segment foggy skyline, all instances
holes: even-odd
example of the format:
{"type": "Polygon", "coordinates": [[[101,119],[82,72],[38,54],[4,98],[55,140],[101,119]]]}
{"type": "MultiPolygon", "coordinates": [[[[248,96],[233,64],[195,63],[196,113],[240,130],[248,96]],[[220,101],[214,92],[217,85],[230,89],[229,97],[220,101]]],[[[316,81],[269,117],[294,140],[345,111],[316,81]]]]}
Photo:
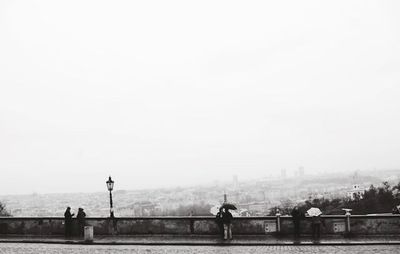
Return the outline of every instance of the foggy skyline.
{"type": "Polygon", "coordinates": [[[0,149],[1,194],[80,192],[103,191],[109,174],[116,180],[116,189],[138,189],[211,182],[217,179],[231,179],[235,173],[241,179],[262,177],[279,173],[283,167],[290,173],[301,166],[309,173],[391,168],[400,168],[400,19],[398,15],[400,3],[396,1],[270,1],[266,2],[222,1],[203,1],[196,3],[181,1],[112,2],[102,1],[1,1],[0,6],[0,149]]]}

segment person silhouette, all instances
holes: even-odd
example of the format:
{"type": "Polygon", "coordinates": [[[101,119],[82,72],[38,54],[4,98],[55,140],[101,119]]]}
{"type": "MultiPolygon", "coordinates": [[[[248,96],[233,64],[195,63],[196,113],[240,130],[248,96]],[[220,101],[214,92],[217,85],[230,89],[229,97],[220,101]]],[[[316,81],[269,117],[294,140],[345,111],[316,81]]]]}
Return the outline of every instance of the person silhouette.
{"type": "Polygon", "coordinates": [[[78,211],[77,217],[79,230],[79,235],[82,236],[84,235],[84,231],[85,221],[86,213],[85,213],[83,208],[79,208],[78,211]]]}
{"type": "Polygon", "coordinates": [[[72,218],[74,215],[75,214],[71,214],[71,208],[69,207],[68,206],[64,214],[64,219],[65,233],[65,237],[71,237],[72,235],[72,218]]]}
{"type": "Polygon", "coordinates": [[[225,208],[224,207],[223,219],[222,217],[224,228],[224,240],[227,240],[229,238],[231,241],[232,237],[232,228],[231,223],[233,219],[233,217],[231,213],[230,214],[229,209],[225,208]]]}
{"type": "Polygon", "coordinates": [[[303,213],[301,212],[297,206],[295,206],[291,212],[292,219],[294,227],[294,236],[295,238],[299,238],[300,236],[300,223],[301,219],[305,217],[303,213]]]}
{"type": "Polygon", "coordinates": [[[216,215],[216,222],[218,226],[219,230],[219,232],[222,238],[224,237],[224,232],[223,215],[223,208],[221,208],[223,207],[219,208],[219,212],[216,215]]]}

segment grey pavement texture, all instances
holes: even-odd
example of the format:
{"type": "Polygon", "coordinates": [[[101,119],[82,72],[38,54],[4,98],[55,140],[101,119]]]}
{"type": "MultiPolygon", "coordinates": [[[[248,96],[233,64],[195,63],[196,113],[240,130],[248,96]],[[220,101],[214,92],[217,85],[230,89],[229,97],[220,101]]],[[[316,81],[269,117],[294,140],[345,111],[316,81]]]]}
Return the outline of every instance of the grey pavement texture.
{"type": "Polygon", "coordinates": [[[115,245],[111,246],[101,245],[78,245],[56,244],[40,244],[18,243],[0,243],[0,254],[16,253],[17,254],[22,253],[26,254],[41,253],[70,254],[81,253],[96,253],[100,254],[105,253],[131,253],[162,254],[167,253],[174,254],[191,253],[195,254],[199,253],[210,254],[224,254],[233,253],[237,254],[258,253],[286,253],[290,254],[305,253],[312,253],[359,254],[373,254],[378,253],[383,254],[396,253],[400,253],[400,246],[396,245],[353,246],[302,246],[297,245],[285,246],[155,246],[125,245],[115,245]]]}
{"type": "MultiPolygon", "coordinates": [[[[269,235],[235,235],[233,240],[225,241],[216,236],[194,235],[136,235],[134,236],[96,236],[92,244],[107,245],[211,245],[246,245],[250,246],[265,245],[313,245],[317,244],[322,245],[366,245],[385,244],[400,245],[400,235],[387,235],[365,236],[360,236],[349,238],[337,235],[326,235],[318,241],[313,241],[309,236],[305,236],[296,241],[291,237],[276,237],[269,235]]],[[[17,236],[0,236],[0,243],[41,243],[64,244],[82,244],[85,242],[80,238],[76,238],[66,239],[60,236],[29,236],[25,235],[17,236]]]]}

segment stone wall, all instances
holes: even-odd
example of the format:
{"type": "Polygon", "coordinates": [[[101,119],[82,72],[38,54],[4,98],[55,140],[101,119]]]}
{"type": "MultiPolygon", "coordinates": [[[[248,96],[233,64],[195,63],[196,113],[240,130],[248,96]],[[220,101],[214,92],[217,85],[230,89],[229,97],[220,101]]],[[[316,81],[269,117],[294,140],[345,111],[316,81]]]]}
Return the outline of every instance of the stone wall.
{"type": "MultiPolygon", "coordinates": [[[[150,234],[187,235],[212,235],[218,233],[218,227],[215,222],[213,217],[197,217],[152,217],[118,218],[113,219],[107,218],[86,218],[87,224],[93,226],[95,235],[133,235],[137,234],[142,235],[150,234]]],[[[0,235],[62,235],[64,232],[63,218],[57,217],[45,217],[41,218],[31,217],[2,217],[0,220],[0,235]]],[[[280,217],[270,216],[268,217],[245,217],[235,218],[233,225],[233,233],[243,235],[277,234],[279,230],[281,234],[290,234],[294,231],[291,216],[282,216],[280,217]],[[279,219],[279,228],[277,223],[279,219]]],[[[363,216],[357,215],[349,216],[350,232],[356,235],[381,234],[400,234],[400,215],[363,216]]],[[[323,216],[326,227],[322,227],[322,233],[327,234],[343,234],[349,232],[346,224],[347,216],[323,216]]],[[[301,230],[303,234],[309,234],[311,230],[309,217],[301,222],[301,230]]],[[[75,219],[73,223],[74,232],[78,231],[77,223],[75,219]]]]}

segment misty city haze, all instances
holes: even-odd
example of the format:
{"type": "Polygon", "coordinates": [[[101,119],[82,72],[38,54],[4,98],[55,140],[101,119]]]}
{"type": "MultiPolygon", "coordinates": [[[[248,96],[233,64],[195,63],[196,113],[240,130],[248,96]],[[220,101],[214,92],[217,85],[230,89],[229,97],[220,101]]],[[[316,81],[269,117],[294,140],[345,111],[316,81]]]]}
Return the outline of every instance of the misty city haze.
{"type": "Polygon", "coordinates": [[[115,190],[131,190],[212,183],[216,180],[229,182],[235,174],[240,180],[276,176],[285,168],[290,176],[300,167],[304,167],[306,174],[349,172],[357,170],[400,169],[400,18],[394,6],[400,7],[400,1],[335,1],[331,3],[316,1],[262,1],[244,4],[233,1],[203,1],[197,4],[184,1],[158,1],[109,3],[101,1],[1,1],[0,9],[0,170],[2,177],[0,194],[65,193],[106,191],[105,181],[110,174],[115,181],[115,190]]]}

